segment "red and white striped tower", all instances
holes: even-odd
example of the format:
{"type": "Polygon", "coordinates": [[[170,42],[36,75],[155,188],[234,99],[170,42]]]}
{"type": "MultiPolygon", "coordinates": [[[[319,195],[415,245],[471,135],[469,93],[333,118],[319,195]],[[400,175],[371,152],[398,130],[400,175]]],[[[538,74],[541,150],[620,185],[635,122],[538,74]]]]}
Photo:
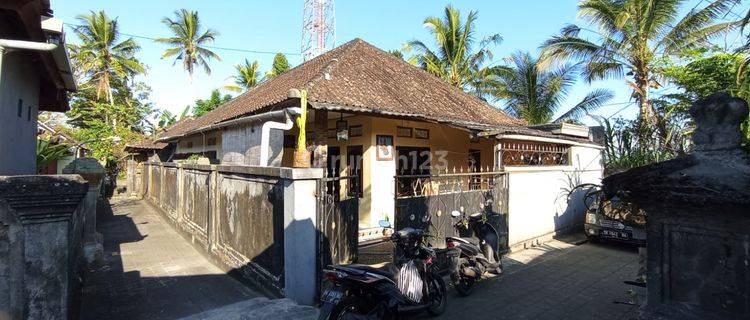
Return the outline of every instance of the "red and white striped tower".
{"type": "Polygon", "coordinates": [[[334,0],[305,0],[303,14],[303,26],[302,35],[301,52],[304,61],[311,59],[333,48],[335,44],[335,21],[334,0]]]}

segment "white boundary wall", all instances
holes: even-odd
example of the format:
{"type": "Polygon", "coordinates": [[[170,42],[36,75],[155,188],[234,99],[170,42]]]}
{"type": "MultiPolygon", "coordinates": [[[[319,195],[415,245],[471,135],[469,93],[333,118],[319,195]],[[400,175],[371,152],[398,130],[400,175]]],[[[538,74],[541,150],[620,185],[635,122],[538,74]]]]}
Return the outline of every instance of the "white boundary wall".
{"type": "Polygon", "coordinates": [[[582,199],[584,192],[580,191],[574,194],[568,202],[568,193],[574,186],[585,183],[600,184],[603,171],[601,153],[601,146],[571,146],[571,165],[546,167],[507,166],[503,169],[508,172],[509,182],[508,208],[509,212],[509,242],[512,250],[531,246],[549,240],[556,235],[572,232],[583,228],[585,209],[582,199]]]}

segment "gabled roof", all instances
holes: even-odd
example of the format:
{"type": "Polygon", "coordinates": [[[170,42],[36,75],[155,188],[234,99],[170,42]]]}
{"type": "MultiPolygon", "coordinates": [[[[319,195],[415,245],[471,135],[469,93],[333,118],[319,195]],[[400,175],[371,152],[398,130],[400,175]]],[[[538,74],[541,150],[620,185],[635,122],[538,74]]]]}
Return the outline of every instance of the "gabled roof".
{"type": "Polygon", "coordinates": [[[360,39],[355,39],[347,43],[306,62],[267,82],[260,84],[187,125],[162,136],[162,140],[177,137],[206,126],[254,113],[265,111],[284,101],[289,100],[288,93],[290,89],[307,89],[308,99],[313,108],[351,111],[409,117],[422,120],[449,123],[468,128],[491,128],[497,126],[524,126],[524,121],[512,117],[469,94],[444,82],[440,79],[360,39]]]}

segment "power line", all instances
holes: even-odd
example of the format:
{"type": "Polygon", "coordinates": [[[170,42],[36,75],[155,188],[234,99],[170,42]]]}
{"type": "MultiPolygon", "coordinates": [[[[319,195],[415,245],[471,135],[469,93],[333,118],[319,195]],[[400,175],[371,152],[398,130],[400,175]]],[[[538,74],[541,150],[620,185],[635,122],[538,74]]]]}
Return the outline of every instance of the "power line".
{"type": "MultiPolygon", "coordinates": [[[[205,45],[203,47],[211,49],[220,50],[239,52],[247,53],[262,54],[274,54],[281,53],[287,55],[297,56],[301,56],[301,53],[287,52],[280,52],[257,50],[245,49],[224,47],[205,45]]],[[[153,37],[132,34],[128,33],[120,32],[119,34],[130,37],[135,38],[147,40],[156,41],[157,38],[153,37]]],[[[81,27],[82,25],[71,24],[69,23],[63,23],[69,26],[75,28],[81,27]]]]}

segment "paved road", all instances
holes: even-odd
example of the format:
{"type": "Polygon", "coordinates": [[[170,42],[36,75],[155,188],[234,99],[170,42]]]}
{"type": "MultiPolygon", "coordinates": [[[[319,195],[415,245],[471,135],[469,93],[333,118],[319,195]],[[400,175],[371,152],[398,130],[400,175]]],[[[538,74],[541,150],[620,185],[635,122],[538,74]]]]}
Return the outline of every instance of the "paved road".
{"type": "Polygon", "coordinates": [[[218,308],[227,307],[223,319],[229,319],[236,315],[238,309],[245,316],[254,310],[267,315],[261,318],[283,319],[299,310],[287,300],[269,300],[226,274],[209,262],[155,213],[154,209],[141,201],[119,199],[113,201],[112,211],[102,210],[106,213],[99,216],[98,228],[104,237],[104,260],[102,265],[88,272],[85,279],[81,315],[81,319],[176,319],[192,315],[202,319],[210,317],[205,312],[216,312],[218,308]],[[262,312],[272,309],[278,311],[280,306],[283,311],[274,313],[262,312]]]}
{"type": "Polygon", "coordinates": [[[637,271],[637,252],[632,248],[614,245],[586,243],[578,246],[559,241],[554,241],[543,246],[516,253],[506,258],[506,272],[502,276],[481,282],[470,297],[458,297],[454,292],[450,293],[448,311],[438,319],[532,319],[536,320],[551,319],[633,319],[636,314],[636,307],[630,305],[615,303],[629,300],[626,291],[630,288],[621,281],[634,279],[637,271]]]}

